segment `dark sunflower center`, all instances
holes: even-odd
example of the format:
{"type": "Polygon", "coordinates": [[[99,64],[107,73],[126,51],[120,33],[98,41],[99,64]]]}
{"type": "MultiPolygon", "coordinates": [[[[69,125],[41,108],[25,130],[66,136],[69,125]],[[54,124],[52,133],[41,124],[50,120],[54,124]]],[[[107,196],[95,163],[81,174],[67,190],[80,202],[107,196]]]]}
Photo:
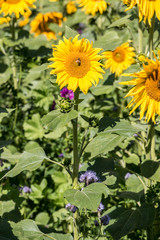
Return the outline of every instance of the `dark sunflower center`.
{"type": "Polygon", "coordinates": [[[150,75],[147,79],[145,83],[145,89],[147,93],[148,96],[153,99],[157,101],[160,101],[160,68],[157,69],[150,74],[150,75]]]}
{"type": "Polygon", "coordinates": [[[112,52],[112,56],[114,61],[119,63],[124,61],[125,59],[125,53],[123,49],[119,47],[117,47],[115,51],[112,52]]]}

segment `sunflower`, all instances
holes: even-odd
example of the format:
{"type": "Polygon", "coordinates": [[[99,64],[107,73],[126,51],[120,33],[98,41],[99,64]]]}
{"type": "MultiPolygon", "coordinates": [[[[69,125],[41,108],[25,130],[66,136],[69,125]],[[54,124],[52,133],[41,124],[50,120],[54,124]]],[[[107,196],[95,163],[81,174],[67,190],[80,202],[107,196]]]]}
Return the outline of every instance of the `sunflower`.
{"type": "Polygon", "coordinates": [[[66,8],[67,14],[71,14],[77,11],[77,9],[75,5],[75,2],[73,1],[69,1],[66,6],[66,8]]]}
{"type": "Polygon", "coordinates": [[[132,8],[137,4],[137,0],[121,0],[124,2],[122,3],[128,6],[128,8],[124,11],[126,11],[132,8]]]}
{"type": "Polygon", "coordinates": [[[88,93],[88,89],[93,85],[91,84],[97,85],[99,81],[99,78],[103,78],[101,73],[105,73],[100,66],[104,66],[98,61],[103,57],[97,54],[103,49],[97,48],[93,48],[92,45],[94,43],[90,43],[89,40],[85,39],[78,40],[78,34],[71,40],[71,38],[67,39],[64,36],[64,41],[60,40],[58,45],[53,45],[53,57],[48,60],[55,62],[48,67],[55,68],[49,73],[53,74],[57,74],[57,82],[61,89],[67,85],[69,90],[75,91],[79,87],[84,94],[88,93]]]}
{"type": "Polygon", "coordinates": [[[4,17],[0,18],[0,24],[7,23],[9,23],[11,19],[9,18],[11,17],[4,17]]]}
{"type": "Polygon", "coordinates": [[[48,40],[52,39],[56,40],[57,38],[54,31],[53,31],[48,27],[49,23],[55,23],[59,25],[60,26],[62,26],[63,16],[63,14],[61,13],[56,12],[53,12],[49,13],[44,13],[46,14],[39,13],[31,23],[31,32],[35,34],[35,36],[39,36],[37,35],[44,34],[47,38],[48,40]]]}
{"type": "Polygon", "coordinates": [[[139,20],[141,21],[144,15],[144,21],[145,23],[147,19],[150,26],[151,24],[151,20],[154,14],[154,12],[159,20],[160,20],[160,0],[139,0],[139,20]]]}
{"type": "MultiPolygon", "coordinates": [[[[147,58],[144,60],[149,64],[147,65],[143,65],[143,70],[137,73],[129,74],[125,74],[125,76],[131,76],[135,77],[132,80],[124,82],[121,82],[121,84],[130,85],[135,85],[128,93],[125,97],[131,96],[133,97],[127,107],[132,107],[135,103],[135,105],[130,113],[131,115],[140,105],[140,119],[142,119],[144,115],[145,111],[146,113],[146,118],[149,123],[150,118],[155,124],[155,114],[156,114],[160,115],[160,63],[155,55],[156,61],[150,60],[147,58]]],[[[159,52],[159,59],[160,57],[160,50],[159,52]]]]}
{"type": "Polygon", "coordinates": [[[107,6],[107,2],[106,4],[105,0],[77,0],[77,4],[78,3],[80,7],[84,7],[81,9],[87,14],[92,14],[94,17],[97,11],[98,12],[99,10],[100,14],[104,14],[102,13],[106,10],[107,6]]]}
{"type": "Polygon", "coordinates": [[[4,16],[8,15],[12,15],[12,13],[14,13],[17,19],[18,18],[19,18],[20,13],[22,15],[26,14],[24,13],[26,12],[31,12],[29,8],[30,7],[35,8],[35,5],[33,5],[33,2],[37,1],[35,0],[0,0],[0,13],[4,12],[4,16]]]}
{"type": "Polygon", "coordinates": [[[27,12],[29,11],[25,12],[23,16],[25,18],[19,22],[19,26],[22,27],[26,25],[27,25],[27,24],[29,21],[29,17],[31,16],[32,12],[27,12]]]}
{"type": "Polygon", "coordinates": [[[105,69],[110,68],[110,70],[113,74],[114,72],[116,76],[119,76],[122,72],[122,71],[127,69],[133,62],[134,64],[134,58],[135,54],[134,49],[133,47],[130,47],[128,42],[125,43],[124,42],[121,46],[117,47],[114,51],[107,51],[103,53],[104,56],[106,60],[105,65],[105,69]]]}

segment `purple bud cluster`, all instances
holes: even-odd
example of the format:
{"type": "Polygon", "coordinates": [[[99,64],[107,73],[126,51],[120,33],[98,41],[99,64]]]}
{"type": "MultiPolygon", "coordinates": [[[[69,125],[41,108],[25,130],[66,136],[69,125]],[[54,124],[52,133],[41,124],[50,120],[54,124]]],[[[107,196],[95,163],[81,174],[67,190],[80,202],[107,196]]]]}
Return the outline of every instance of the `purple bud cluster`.
{"type": "Polygon", "coordinates": [[[98,182],[99,180],[99,179],[96,174],[96,172],[92,171],[86,171],[85,173],[81,174],[79,180],[80,182],[84,182],[86,186],[87,186],[92,183],[98,182]]]}
{"type": "Polygon", "coordinates": [[[100,218],[102,226],[103,225],[108,225],[110,220],[110,219],[109,215],[105,215],[100,218]]]}
{"type": "Polygon", "coordinates": [[[60,96],[64,98],[70,98],[68,99],[73,100],[74,98],[74,92],[72,90],[68,90],[65,86],[60,92],[60,96]]]}
{"type": "Polygon", "coordinates": [[[66,204],[65,208],[70,211],[74,213],[76,212],[77,208],[77,207],[69,203],[67,204],[66,204]]]}
{"type": "MultiPolygon", "coordinates": [[[[110,219],[109,215],[105,215],[101,217],[100,220],[101,224],[105,226],[109,224],[110,219]]],[[[99,222],[96,220],[95,219],[94,224],[95,226],[99,226],[99,222]]]]}

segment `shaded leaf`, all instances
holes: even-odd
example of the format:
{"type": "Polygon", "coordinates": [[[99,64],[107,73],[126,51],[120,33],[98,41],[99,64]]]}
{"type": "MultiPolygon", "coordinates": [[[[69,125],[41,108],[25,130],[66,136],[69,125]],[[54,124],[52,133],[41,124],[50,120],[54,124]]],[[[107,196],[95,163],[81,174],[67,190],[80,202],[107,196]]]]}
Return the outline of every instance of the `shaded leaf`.
{"type": "Polygon", "coordinates": [[[86,208],[93,211],[97,211],[97,209],[99,205],[103,194],[107,197],[109,193],[109,189],[102,183],[93,183],[91,184],[80,191],[80,190],[71,189],[66,191],[65,194],[66,199],[72,204],[76,206],[80,209],[86,209],[86,208]]]}

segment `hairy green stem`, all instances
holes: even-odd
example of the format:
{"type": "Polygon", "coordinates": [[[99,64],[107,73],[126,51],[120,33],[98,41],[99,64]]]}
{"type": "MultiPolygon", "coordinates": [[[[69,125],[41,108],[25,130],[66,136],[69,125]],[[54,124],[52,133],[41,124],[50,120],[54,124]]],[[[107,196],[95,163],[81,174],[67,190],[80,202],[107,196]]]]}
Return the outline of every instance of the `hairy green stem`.
{"type": "MultiPolygon", "coordinates": [[[[79,164],[78,147],[78,117],[72,120],[73,130],[73,167],[72,184],[74,189],[76,189],[78,186],[78,180],[79,164]]],[[[79,239],[78,228],[77,223],[78,213],[77,210],[74,214],[74,220],[73,224],[74,230],[74,240],[78,240],[79,239]]],[[[74,111],[75,109],[78,113],[78,106],[79,92],[79,88],[75,91],[74,96],[74,111]]]]}
{"type": "MultiPolygon", "coordinates": [[[[15,50],[13,45],[12,50],[13,58],[11,60],[11,65],[13,77],[14,89],[17,90],[17,75],[16,70],[15,55],[15,50]]],[[[15,40],[15,24],[16,20],[13,16],[12,18],[11,25],[10,24],[12,37],[13,43],[15,40]]]]}
{"type": "Polygon", "coordinates": [[[143,39],[143,34],[142,25],[142,21],[138,23],[138,52],[141,53],[143,52],[143,43],[142,45],[143,39]]]}
{"type": "Polygon", "coordinates": [[[153,53],[153,37],[154,33],[155,21],[155,12],[152,19],[152,23],[149,29],[149,55],[151,60],[153,56],[153,55],[152,51],[153,53]]]}
{"type": "MultiPolygon", "coordinates": [[[[78,178],[79,164],[78,147],[78,117],[72,120],[73,130],[73,179],[72,177],[73,184],[73,188],[75,188],[75,190],[78,186],[78,178]]],[[[79,92],[79,88],[75,91],[74,96],[74,100],[75,102],[74,107],[74,111],[75,109],[78,113],[78,104],[79,92]]]]}
{"type": "Polygon", "coordinates": [[[154,124],[155,123],[151,122],[148,127],[148,133],[146,149],[146,158],[152,160],[156,161],[154,160],[156,160],[155,145],[155,133],[154,124]]]}

